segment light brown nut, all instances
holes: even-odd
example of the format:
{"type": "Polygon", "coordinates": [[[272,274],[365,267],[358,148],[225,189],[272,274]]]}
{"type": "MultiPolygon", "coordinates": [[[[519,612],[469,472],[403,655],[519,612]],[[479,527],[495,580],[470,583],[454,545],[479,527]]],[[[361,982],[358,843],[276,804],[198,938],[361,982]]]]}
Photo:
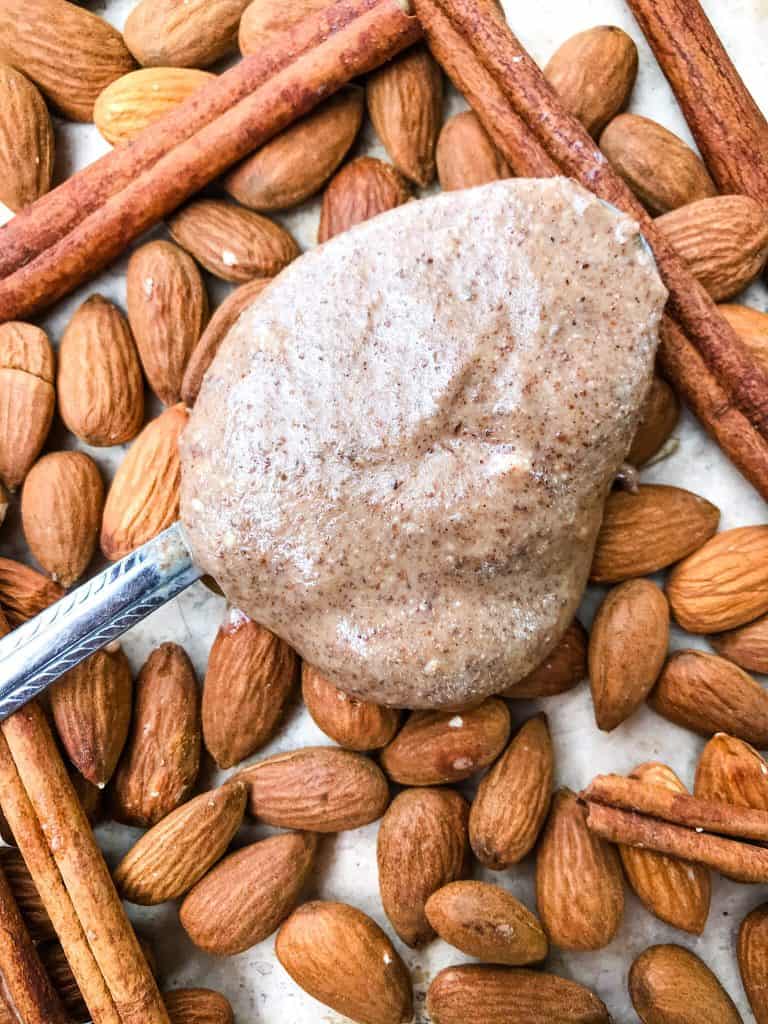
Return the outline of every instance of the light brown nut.
{"type": "Polygon", "coordinates": [[[349,750],[366,751],[379,749],[387,745],[395,735],[400,721],[400,712],[396,709],[384,707],[354,697],[337,688],[309,664],[302,662],[302,696],[310,715],[321,730],[339,745],[349,750]]]}
{"type": "Polygon", "coordinates": [[[768,615],[765,615],[744,626],[709,637],[710,642],[717,652],[747,670],[763,674],[768,673],[768,615]]]}
{"type": "Polygon", "coordinates": [[[410,189],[402,175],[392,166],[376,158],[364,156],[356,159],[345,165],[331,180],[324,193],[317,241],[322,243],[346,230],[375,216],[405,203],[411,196],[410,189]]]}
{"type": "Polygon", "coordinates": [[[720,1024],[740,1024],[742,1019],[732,1001],[710,969],[692,952],[677,945],[658,945],[649,947],[636,958],[632,965],[629,976],[629,990],[633,1005],[643,1024],[700,1024],[707,1019],[720,1024]]]}
{"type": "Polygon", "coordinates": [[[215,78],[211,73],[191,68],[163,67],[151,67],[132,71],[113,82],[101,92],[96,100],[93,115],[96,126],[103,137],[113,145],[129,142],[150,125],[180,105],[215,78]]]}
{"type": "Polygon", "coordinates": [[[65,592],[63,588],[48,577],[20,562],[10,559],[0,557],[0,604],[3,614],[0,624],[4,633],[6,624],[15,627],[33,617],[64,596],[65,592]]]}
{"type": "Polygon", "coordinates": [[[723,733],[717,733],[706,745],[702,751],[697,766],[694,793],[698,798],[745,807],[751,807],[768,811],[768,763],[751,745],[736,737],[723,733]]]}
{"type": "Polygon", "coordinates": [[[141,65],[199,68],[213,64],[236,48],[239,21],[250,0],[187,0],[181,5],[175,0],[140,0],[128,16],[123,33],[127,46],[141,65]]]}
{"type": "Polygon", "coordinates": [[[763,312],[743,305],[723,303],[718,307],[720,312],[729,323],[757,361],[764,367],[768,369],[768,313],[763,312]]]}
{"type": "Polygon", "coordinates": [[[454,115],[446,121],[439,135],[436,151],[436,163],[440,185],[443,191],[449,191],[473,187],[510,177],[511,171],[505,160],[486,133],[474,111],[468,110],[454,115]]]}
{"type": "Polygon", "coordinates": [[[739,967],[744,988],[757,1024],[768,1024],[768,988],[765,981],[768,976],[768,904],[764,903],[756,907],[744,918],[739,929],[737,951],[739,967]]]}
{"type": "Polygon", "coordinates": [[[239,32],[239,46],[244,55],[255,53],[268,52],[276,37],[284,33],[301,20],[332,5],[333,0],[252,0],[241,18],[239,32]]]}
{"type": "Polygon", "coordinates": [[[655,375],[646,400],[641,411],[638,429],[627,457],[629,463],[636,466],[642,466],[658,453],[670,436],[678,423],[680,412],[680,404],[670,385],[661,377],[655,375]]]}
{"type": "Polygon", "coordinates": [[[0,864],[29,931],[35,943],[56,938],[56,933],[39,891],[20,852],[16,849],[0,848],[0,864]]]}
{"type": "Polygon", "coordinates": [[[0,324],[0,481],[13,492],[22,482],[37,458],[47,437],[52,421],[55,403],[53,351],[46,335],[42,330],[30,324],[19,322],[0,324]]]}
{"type": "Polygon", "coordinates": [[[54,160],[54,136],[50,116],[42,96],[28,78],[15,68],[5,64],[0,64],[0,201],[16,213],[50,190],[52,180],[54,160]]]}
{"type": "Polygon", "coordinates": [[[171,1024],[234,1024],[234,1015],[229,1001],[218,992],[207,989],[180,989],[163,994],[171,1024]]]}
{"type": "Polygon", "coordinates": [[[552,696],[568,691],[588,677],[587,654],[588,637],[586,631],[578,620],[574,619],[559,642],[539,666],[526,677],[503,692],[502,696],[508,699],[534,699],[552,696]]]}

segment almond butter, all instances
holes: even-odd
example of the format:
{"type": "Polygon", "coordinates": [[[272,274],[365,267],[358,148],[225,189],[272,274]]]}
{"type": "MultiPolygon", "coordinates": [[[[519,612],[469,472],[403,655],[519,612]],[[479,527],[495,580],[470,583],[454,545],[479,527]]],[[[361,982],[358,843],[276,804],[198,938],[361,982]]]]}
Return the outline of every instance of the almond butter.
{"type": "Polygon", "coordinates": [[[526,677],[503,692],[503,696],[508,699],[534,699],[556,695],[568,691],[588,677],[587,660],[587,649],[588,637],[585,629],[578,620],[574,620],[568,628],[560,641],[538,667],[526,677]]]}
{"type": "Polygon", "coordinates": [[[636,466],[642,466],[661,450],[677,425],[680,413],[679,401],[669,384],[656,374],[641,411],[639,425],[627,457],[628,462],[636,466]]]}
{"type": "Polygon", "coordinates": [[[510,177],[511,171],[505,160],[488,136],[474,111],[468,110],[454,115],[445,122],[438,139],[436,151],[437,172],[442,191],[449,191],[473,187],[510,177]]]}
{"type": "Polygon", "coordinates": [[[765,615],[742,627],[710,637],[710,642],[721,656],[725,657],[747,670],[768,675],[768,615],[765,615]]]}
{"type": "Polygon", "coordinates": [[[18,850],[9,848],[0,848],[0,864],[32,938],[37,942],[55,938],[56,933],[39,891],[27,867],[22,855],[18,850]]]}
{"type": "Polygon", "coordinates": [[[213,64],[236,48],[239,21],[250,0],[188,0],[180,6],[176,0],[141,0],[130,13],[125,23],[124,34],[126,45],[142,66],[154,66],[200,68],[213,64]]]}
{"type": "Polygon", "coordinates": [[[29,324],[18,322],[0,324],[0,479],[12,492],[20,485],[39,454],[50,430],[55,404],[53,351],[46,335],[42,330],[29,324]]]}
{"type": "Polygon", "coordinates": [[[317,241],[322,243],[350,228],[375,216],[405,203],[411,196],[410,190],[404,178],[394,167],[376,158],[364,156],[356,159],[345,165],[331,180],[324,193],[317,241]]]}
{"type": "Polygon", "coordinates": [[[50,190],[54,163],[54,136],[50,116],[44,101],[36,87],[21,73],[9,65],[0,64],[0,201],[16,213],[50,190]]]}
{"type": "Polygon", "coordinates": [[[768,811],[768,764],[758,751],[739,738],[718,732],[706,745],[701,753],[696,772],[695,795],[703,799],[768,811]]]}
{"type": "Polygon", "coordinates": [[[199,90],[215,78],[211,73],[192,68],[170,67],[148,67],[129,72],[107,86],[97,97],[93,113],[93,118],[97,128],[103,137],[113,145],[126,143],[142,132],[146,127],[183,103],[199,90]]]}
{"type": "Polygon", "coordinates": [[[720,304],[719,310],[757,361],[768,369],[768,313],[745,306],[736,304],[720,304]]]}
{"type": "Polygon", "coordinates": [[[239,46],[244,55],[255,53],[268,52],[276,37],[287,31],[304,18],[316,13],[332,5],[333,0],[279,0],[252,0],[242,15],[239,30],[239,46]]]}
{"type": "Polygon", "coordinates": [[[234,1015],[229,1001],[218,992],[207,989],[181,989],[163,994],[171,1024],[234,1024],[234,1015]]]}
{"type": "Polygon", "coordinates": [[[688,950],[676,945],[656,945],[648,948],[634,960],[629,975],[629,991],[634,1008],[644,1024],[701,1024],[704,1020],[716,1021],[720,1024],[740,1024],[742,1019],[733,1003],[713,973],[700,958],[688,950]]]}
{"type": "Polygon", "coordinates": [[[0,557],[0,604],[9,625],[14,627],[32,618],[64,596],[65,592],[63,588],[46,576],[18,561],[0,557]]]}
{"type": "Polygon", "coordinates": [[[351,750],[364,751],[379,749],[385,746],[392,740],[399,726],[400,714],[398,710],[377,705],[354,697],[337,688],[314,668],[303,662],[302,667],[302,696],[310,715],[321,730],[339,745],[351,750]]]}
{"type": "Polygon", "coordinates": [[[739,967],[744,988],[757,1024],[768,1024],[768,992],[765,981],[768,971],[768,904],[764,903],[753,909],[743,920],[739,930],[737,950],[739,967]]]}

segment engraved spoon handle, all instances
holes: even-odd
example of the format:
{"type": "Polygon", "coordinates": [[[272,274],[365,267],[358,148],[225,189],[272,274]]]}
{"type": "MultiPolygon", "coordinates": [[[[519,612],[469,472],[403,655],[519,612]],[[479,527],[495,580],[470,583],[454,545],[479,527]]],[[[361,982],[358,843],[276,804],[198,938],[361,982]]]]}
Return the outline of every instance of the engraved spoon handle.
{"type": "Polygon", "coordinates": [[[99,574],[0,640],[0,720],[4,719],[43,691],[63,674],[118,637],[200,578],[201,573],[194,563],[180,524],[176,523],[157,537],[99,574]]]}

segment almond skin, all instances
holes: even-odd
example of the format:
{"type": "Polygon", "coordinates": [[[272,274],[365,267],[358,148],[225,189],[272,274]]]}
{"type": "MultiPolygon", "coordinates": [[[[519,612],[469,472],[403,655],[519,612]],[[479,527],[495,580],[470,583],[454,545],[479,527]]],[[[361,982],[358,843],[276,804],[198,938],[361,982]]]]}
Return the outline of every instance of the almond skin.
{"type": "Polygon", "coordinates": [[[483,128],[476,114],[472,111],[463,111],[453,116],[446,121],[439,135],[436,151],[437,172],[442,191],[450,191],[473,187],[510,177],[512,171],[483,128]]]}
{"type": "Polygon", "coordinates": [[[588,677],[587,658],[588,635],[579,620],[574,620],[560,641],[543,662],[529,675],[503,692],[503,696],[508,699],[534,699],[556,695],[568,691],[588,677]]]}
{"type": "Polygon", "coordinates": [[[123,33],[127,47],[142,66],[201,68],[214,63],[235,49],[240,18],[250,0],[189,0],[180,6],[176,0],[141,0],[128,16],[123,33]]]}
{"type": "Polygon", "coordinates": [[[624,909],[624,895],[620,861],[615,847],[592,834],[587,828],[585,810],[575,794],[567,789],[561,789],[555,794],[547,823],[538,851],[536,869],[536,884],[538,911],[545,930],[552,944],[567,950],[596,950],[604,947],[613,939],[621,922],[624,909]]]}
{"type": "Polygon", "coordinates": [[[357,828],[380,818],[386,809],[390,796],[387,782],[378,766],[363,755],[331,747],[307,747],[268,758],[249,767],[236,777],[247,785],[249,813],[265,823],[283,828],[322,832],[339,832],[357,828]]]}
{"type": "Polygon", "coordinates": [[[521,727],[503,754],[481,782],[471,808],[469,826],[472,849],[480,862],[491,870],[504,870],[523,859],[533,847],[546,818],[550,803],[554,769],[554,755],[546,717],[538,714],[521,727]]]}
{"type": "Polygon", "coordinates": [[[599,533],[590,575],[591,582],[610,583],[650,574],[677,562],[699,549],[717,530],[720,514],[718,509],[703,498],[683,489],[664,485],[641,484],[636,494],[625,491],[615,491],[610,494],[605,505],[603,523],[599,533]]]}
{"type": "Polygon", "coordinates": [[[36,460],[49,433],[55,405],[53,351],[46,335],[41,329],[22,322],[8,322],[0,326],[0,481],[12,492],[20,485],[36,460]]]}
{"type": "Polygon", "coordinates": [[[710,642],[717,652],[747,670],[768,675],[768,614],[760,618],[739,628],[710,637],[710,642]]]}
{"type": "Polygon", "coordinates": [[[220,993],[207,989],[180,989],[164,994],[164,999],[170,1020],[170,1024],[234,1024],[234,1015],[229,1001],[220,993]]]}
{"type": "Polygon", "coordinates": [[[680,412],[679,401],[669,384],[656,374],[653,379],[651,387],[641,410],[639,426],[627,457],[628,462],[636,466],[642,466],[658,453],[673,432],[678,423],[680,412]]]}
{"type": "Polygon", "coordinates": [[[750,307],[736,304],[722,304],[718,307],[720,312],[734,329],[739,337],[759,363],[768,369],[768,314],[750,307]]]}
{"type": "Polygon", "coordinates": [[[139,827],[152,827],[189,798],[199,773],[201,740],[198,687],[192,665],[183,647],[167,642],[152,652],[143,667],[137,681],[131,733],[113,781],[112,790],[112,811],[116,820],[139,827]]]}
{"type": "Polygon", "coordinates": [[[303,905],[283,924],[276,939],[275,950],[279,961],[295,982],[317,1000],[360,1024],[407,1024],[413,1016],[411,979],[405,966],[386,935],[373,920],[355,908],[345,904],[316,901],[303,905]]]}
{"type": "Polygon", "coordinates": [[[5,626],[5,618],[11,627],[15,627],[35,616],[65,595],[64,589],[46,576],[15,560],[0,557],[0,602],[4,615],[2,625],[5,626]]]}
{"type": "Polygon", "coordinates": [[[16,213],[50,190],[53,173],[55,141],[50,116],[44,101],[38,90],[22,73],[7,65],[0,63],[0,201],[16,213]]]}
{"type": "Polygon", "coordinates": [[[244,55],[255,53],[268,52],[276,37],[287,31],[299,21],[330,6],[332,0],[303,0],[299,3],[294,0],[252,0],[241,18],[239,32],[239,46],[244,55]]]}
{"type": "Polygon", "coordinates": [[[32,938],[37,942],[55,938],[56,933],[41,896],[20,852],[16,849],[0,848],[0,864],[32,938]]]}
{"type": "Polygon", "coordinates": [[[765,980],[768,969],[768,904],[762,904],[750,912],[743,920],[739,930],[737,950],[739,967],[744,988],[757,1024],[768,1024],[768,992],[766,988],[765,980]]]}
{"type": "Polygon", "coordinates": [[[392,166],[375,158],[364,156],[356,159],[347,164],[333,177],[324,193],[317,242],[322,243],[360,223],[405,203],[411,196],[410,190],[403,176],[392,166]]]}
{"type": "Polygon", "coordinates": [[[742,740],[724,733],[717,733],[706,745],[701,753],[696,772],[695,795],[706,800],[721,802],[768,811],[768,764],[757,750],[742,740]]]}
{"type": "Polygon", "coordinates": [[[495,760],[508,740],[511,726],[509,712],[504,702],[492,697],[479,706],[460,713],[429,711],[412,712],[400,732],[381,753],[381,764],[390,778],[402,785],[415,786],[450,784],[467,778],[495,760]]]}
{"type": "Polygon", "coordinates": [[[132,71],[113,82],[99,94],[94,107],[94,122],[101,135],[113,145],[125,143],[136,137],[147,127],[183,103],[216,77],[205,71],[189,68],[165,67],[151,67],[132,71]]]}
{"type": "Polygon", "coordinates": [[[432,894],[448,883],[466,876],[469,866],[469,850],[467,828],[469,809],[465,800],[452,789],[406,789],[396,797],[383,817],[379,828],[377,850],[379,886],[383,908],[394,929],[403,942],[412,947],[419,947],[432,939],[435,933],[425,914],[425,904],[432,894]]]}
{"type": "Polygon", "coordinates": [[[711,970],[692,952],[677,945],[659,945],[649,947],[634,960],[629,975],[629,990],[634,1008],[644,1024],[699,1024],[706,1019],[721,1024],[740,1024],[742,1019],[731,1000],[711,970]]]}
{"type": "Polygon", "coordinates": [[[363,752],[382,748],[392,740],[399,726],[400,714],[398,710],[377,705],[354,697],[337,688],[314,668],[305,662],[302,665],[302,698],[317,726],[336,743],[347,749],[363,752]]]}
{"type": "Polygon", "coordinates": [[[313,865],[317,846],[317,835],[310,833],[288,833],[271,837],[241,849],[227,857],[199,882],[186,897],[180,909],[180,921],[192,941],[198,948],[216,956],[230,956],[243,952],[270,936],[294,909],[313,865]]]}

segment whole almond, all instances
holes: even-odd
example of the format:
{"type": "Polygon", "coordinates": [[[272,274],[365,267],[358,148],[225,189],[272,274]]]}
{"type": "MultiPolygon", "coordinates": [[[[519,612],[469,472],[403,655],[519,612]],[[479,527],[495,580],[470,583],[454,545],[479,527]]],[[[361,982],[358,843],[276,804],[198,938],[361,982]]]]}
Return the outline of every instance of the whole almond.
{"type": "Polygon", "coordinates": [[[405,203],[411,196],[410,190],[404,178],[394,167],[376,158],[364,156],[354,160],[342,167],[329,183],[323,197],[318,235],[318,242],[322,243],[356,225],[405,203]]]}
{"type": "Polygon", "coordinates": [[[538,851],[536,867],[536,890],[539,915],[552,944],[567,950],[595,950],[605,947],[616,934],[622,919],[624,908],[624,893],[620,862],[616,848],[590,832],[587,827],[585,809],[574,793],[567,789],[560,789],[554,796],[549,816],[538,851]]]}
{"type": "Polygon", "coordinates": [[[20,485],[37,458],[50,430],[55,405],[53,352],[46,334],[40,329],[29,324],[18,322],[0,324],[0,480],[12,492],[20,485]]]}
{"type": "Polygon", "coordinates": [[[659,945],[649,947],[636,958],[632,965],[629,976],[629,990],[634,1008],[644,1024],[700,1024],[704,1021],[716,1021],[720,1024],[740,1024],[742,1019],[733,1003],[713,973],[700,958],[688,950],[676,945],[659,945]]]}
{"type": "Polygon", "coordinates": [[[192,254],[199,263],[214,275],[229,281],[241,283],[257,278],[272,277],[300,254],[297,244],[284,228],[263,216],[239,206],[218,200],[200,199],[189,204],[171,218],[169,227],[176,242],[192,254]]]}
{"type": "Polygon", "coordinates": [[[639,115],[624,113],[613,119],[602,133],[599,146],[614,168],[653,215],[660,215],[702,199],[716,196],[717,190],[700,157],[678,137],[655,121],[639,115]]]}
{"type": "Polygon", "coordinates": [[[234,1024],[234,1015],[229,1001],[218,992],[207,989],[181,989],[163,994],[171,1024],[234,1024]]]}
{"type": "Polygon", "coordinates": [[[10,495],[5,486],[0,482],[0,527],[4,523],[10,503],[10,495]]]}
{"type": "Polygon", "coordinates": [[[364,751],[379,749],[385,746],[392,740],[399,726],[400,712],[396,709],[384,707],[354,697],[337,688],[314,668],[305,662],[302,665],[302,696],[310,715],[321,730],[339,745],[351,750],[364,751]]]}
{"type": "Polygon", "coordinates": [[[116,820],[139,827],[152,827],[189,798],[199,773],[201,740],[198,689],[193,667],[184,649],[176,644],[166,643],[153,651],[145,663],[137,680],[131,733],[114,777],[112,788],[112,811],[116,820]]]}
{"type": "Polygon", "coordinates": [[[69,773],[71,784],[90,824],[94,826],[103,820],[104,790],[87,779],[72,766],[69,773]]]}
{"type": "Polygon", "coordinates": [[[680,412],[679,401],[669,384],[661,377],[655,375],[640,414],[640,422],[627,458],[628,462],[636,466],[642,466],[658,453],[670,436],[678,423],[680,412]]]}
{"type": "Polygon", "coordinates": [[[22,855],[18,850],[9,848],[0,848],[0,864],[32,938],[37,942],[55,938],[56,933],[39,891],[27,867],[22,855]]]}
{"type": "Polygon", "coordinates": [[[181,5],[175,0],[141,0],[128,16],[124,29],[124,38],[127,46],[142,66],[202,68],[214,63],[236,48],[239,21],[250,0],[187,0],[181,5]]]}
{"type": "Polygon", "coordinates": [[[526,677],[503,692],[503,696],[508,699],[534,699],[556,695],[572,689],[588,676],[587,661],[587,649],[588,637],[585,629],[578,620],[574,620],[568,628],[560,641],[538,667],[526,677]]]}
{"type": "MultiPolygon", "coordinates": [[[[709,911],[711,895],[711,880],[709,870],[702,866],[681,861],[676,858],[645,849],[619,845],[619,851],[627,880],[635,893],[648,911],[667,924],[693,934],[701,934],[705,927],[709,911]]],[[[662,786],[676,793],[687,793],[686,788],[674,772],[665,765],[653,762],[640,765],[629,776],[653,785],[662,786]]]]}
{"type": "Polygon", "coordinates": [[[331,747],[308,747],[270,757],[247,768],[236,777],[247,785],[249,812],[264,823],[282,828],[330,833],[358,828],[381,817],[390,801],[389,787],[381,771],[374,762],[360,754],[331,747]]]}
{"type": "Polygon", "coordinates": [[[246,787],[235,779],[216,790],[204,793],[178,808],[143,835],[121,861],[114,873],[115,883],[123,899],[144,906],[152,906],[181,897],[196,884],[223,855],[241,824],[247,796],[246,787]]]}
{"type": "Polygon", "coordinates": [[[236,608],[228,611],[210,652],[202,699],[202,726],[205,745],[220,768],[228,768],[248,757],[271,739],[284,713],[298,675],[298,661],[294,652],[285,642],[263,627],[259,626],[236,608]]]}
{"type": "Polygon", "coordinates": [[[276,939],[275,950],[279,961],[296,983],[316,999],[359,1024],[404,1024],[411,1021],[413,1013],[411,980],[407,969],[387,936],[372,919],[355,908],[345,904],[315,901],[298,908],[282,926],[276,939]]]}
{"type": "Polygon", "coordinates": [[[237,201],[252,209],[260,211],[284,210],[300,204],[320,190],[337,169],[352,145],[361,126],[363,113],[363,92],[358,86],[348,86],[271,140],[227,175],[224,180],[224,187],[237,201]]]}
{"type": "Polygon", "coordinates": [[[768,1024],[768,991],[765,980],[768,972],[768,904],[763,903],[751,911],[743,920],[739,930],[737,950],[739,967],[744,988],[757,1024],[768,1024]]]}
{"type": "Polygon", "coordinates": [[[469,823],[470,840],[473,851],[480,862],[491,870],[504,870],[523,859],[533,847],[546,818],[550,803],[554,768],[553,750],[546,717],[540,714],[528,720],[519,730],[504,753],[483,779],[471,807],[469,823]]]}
{"type": "Polygon", "coordinates": [[[431,940],[435,933],[425,914],[425,905],[430,896],[447,883],[465,877],[469,866],[469,851],[467,825],[469,809],[465,800],[452,789],[406,789],[398,795],[387,810],[379,827],[377,850],[379,889],[384,910],[398,936],[409,946],[418,947],[431,940]]]}
{"type": "Polygon", "coordinates": [[[101,535],[101,549],[109,560],[116,560],[123,557],[170,526],[178,518],[181,469],[177,442],[187,423],[188,414],[184,406],[176,404],[147,425],[131,447],[119,468],[108,493],[104,511],[101,535]]]}
{"type": "Polygon", "coordinates": [[[718,534],[678,565],[667,580],[666,592],[675,619],[687,632],[698,633],[719,632],[736,628],[754,620],[768,612],[768,525],[735,528],[718,534]]]}
{"type": "Polygon", "coordinates": [[[710,637],[710,641],[718,653],[745,669],[763,674],[768,674],[768,615],[765,615],[742,627],[710,637]]]}
{"type": "Polygon", "coordinates": [[[169,67],[148,67],[129,72],[107,86],[97,97],[93,114],[95,124],[102,136],[113,145],[128,142],[142,132],[146,127],[177,107],[216,77],[211,73],[191,68],[169,67]]]}
{"type": "Polygon", "coordinates": [[[35,616],[65,595],[63,588],[46,576],[20,562],[11,559],[0,557],[0,605],[9,626],[15,627],[35,616]]]}
{"type": "Polygon", "coordinates": [[[735,304],[722,304],[718,307],[720,312],[729,323],[757,361],[768,369],[768,313],[763,312],[746,306],[735,304]]]}
{"type": "Polygon", "coordinates": [[[402,729],[381,753],[381,764],[390,778],[402,785],[414,786],[439,785],[463,780],[493,762],[504,747],[509,737],[511,724],[509,711],[501,700],[492,697],[477,707],[459,713],[435,711],[413,711],[402,729]]]}
{"type": "Polygon", "coordinates": [[[657,218],[655,224],[669,242],[688,265],[690,270],[718,303],[736,295],[761,273],[768,259],[768,214],[758,202],[750,197],[741,195],[726,195],[699,200],[657,218]]]}
{"type": "Polygon", "coordinates": [[[276,38],[291,28],[299,21],[332,5],[333,0],[279,0],[252,0],[241,18],[239,32],[239,46],[244,55],[269,51],[276,38]]]}
{"type": "Polygon", "coordinates": [[[454,115],[445,122],[438,139],[436,151],[437,172],[442,191],[449,191],[473,187],[510,177],[512,171],[485,131],[474,111],[464,111],[454,115]]]}
{"type": "Polygon", "coordinates": [[[768,811],[768,764],[758,751],[739,738],[718,732],[706,745],[701,753],[696,770],[695,795],[702,799],[768,811]]]}
{"type": "Polygon", "coordinates": [[[89,445],[106,447],[121,444],[133,439],[139,433],[144,417],[144,384],[136,347],[125,317],[111,302],[96,294],[85,301],[74,314],[64,333],[59,350],[57,389],[60,416],[69,430],[89,445]]]}
{"type": "Polygon", "coordinates": [[[679,561],[699,549],[716,532],[720,515],[719,510],[707,500],[684,489],[665,485],[641,484],[636,493],[622,490],[611,492],[605,505],[603,522],[598,537],[590,575],[591,582],[610,583],[650,574],[679,561]]]}
{"type": "Polygon", "coordinates": [[[186,897],[180,909],[180,921],[192,941],[198,948],[217,956],[230,956],[243,952],[270,936],[294,909],[313,865],[317,846],[317,836],[312,833],[287,833],[268,838],[230,854],[199,882],[186,897]]]}
{"type": "Polygon", "coordinates": [[[590,134],[597,137],[612,118],[626,106],[637,76],[638,66],[638,52],[635,43],[623,30],[614,26],[599,26],[572,36],[553,54],[544,70],[544,74],[559,96],[567,110],[582,122],[590,134]]]}
{"type": "Polygon", "coordinates": [[[54,159],[54,137],[50,116],[44,101],[36,87],[21,73],[9,65],[0,64],[0,201],[13,211],[18,212],[48,191],[52,182],[54,159]]]}
{"type": "Polygon", "coordinates": [[[597,612],[590,635],[589,654],[589,673],[596,723],[601,730],[611,731],[631,716],[644,701],[656,681],[666,658],[669,642],[669,607],[663,592],[651,580],[635,579],[620,584],[609,592],[597,612]],[[627,651],[633,651],[632,659],[627,658],[627,651]]]}
{"type": "Polygon", "coordinates": [[[193,259],[182,248],[163,240],[155,240],[142,246],[133,253],[129,263],[126,282],[128,316],[143,368],[150,387],[166,406],[180,402],[183,376],[189,360],[200,338],[208,317],[208,299],[201,275],[193,259]]]}

